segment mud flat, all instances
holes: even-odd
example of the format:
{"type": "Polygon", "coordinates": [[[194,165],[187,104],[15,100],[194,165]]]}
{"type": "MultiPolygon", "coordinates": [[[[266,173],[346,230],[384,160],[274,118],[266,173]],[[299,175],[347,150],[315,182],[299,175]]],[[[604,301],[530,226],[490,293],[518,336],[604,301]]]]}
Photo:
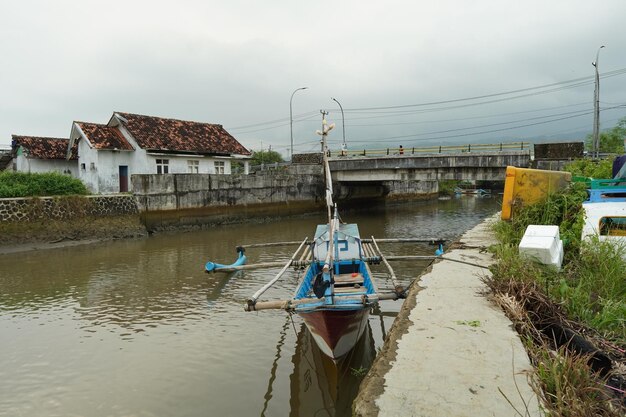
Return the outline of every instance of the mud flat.
{"type": "Polygon", "coordinates": [[[421,276],[418,286],[412,288],[380,354],[361,385],[359,393],[353,404],[354,414],[358,416],[541,416],[539,403],[527,380],[527,374],[531,367],[527,354],[509,319],[481,293],[486,289],[480,278],[490,273],[485,267],[494,262],[485,248],[496,242],[489,225],[496,220],[493,216],[463,235],[456,249],[449,251],[444,257],[469,263],[440,260],[421,276]]]}

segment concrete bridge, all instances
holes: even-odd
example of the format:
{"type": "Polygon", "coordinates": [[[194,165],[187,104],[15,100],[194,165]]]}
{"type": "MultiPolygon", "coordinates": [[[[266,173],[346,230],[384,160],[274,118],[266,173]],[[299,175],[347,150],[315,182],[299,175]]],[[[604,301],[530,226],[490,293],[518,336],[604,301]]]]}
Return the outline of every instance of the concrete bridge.
{"type": "Polygon", "coordinates": [[[375,183],[383,181],[431,181],[448,180],[493,181],[504,180],[506,166],[528,167],[531,161],[530,150],[507,150],[475,153],[439,154],[441,153],[423,154],[394,155],[377,157],[331,157],[330,164],[333,180],[342,183],[375,183]]]}

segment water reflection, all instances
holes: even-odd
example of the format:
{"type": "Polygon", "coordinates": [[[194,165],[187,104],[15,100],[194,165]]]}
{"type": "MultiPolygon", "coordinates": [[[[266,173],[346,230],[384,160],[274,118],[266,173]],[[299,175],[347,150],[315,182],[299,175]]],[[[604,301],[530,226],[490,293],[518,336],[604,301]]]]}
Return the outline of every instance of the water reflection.
{"type": "Polygon", "coordinates": [[[274,386],[280,361],[282,356],[287,333],[298,328],[295,351],[291,359],[293,370],[289,377],[291,392],[289,404],[290,408],[289,415],[293,417],[306,416],[328,416],[333,417],[350,416],[352,400],[356,396],[359,385],[373,361],[375,356],[375,347],[369,322],[363,335],[353,350],[344,358],[337,362],[322,353],[303,323],[296,325],[291,316],[287,316],[281,331],[281,336],[276,347],[276,355],[270,373],[261,416],[267,417],[269,404],[274,394],[274,386]]]}

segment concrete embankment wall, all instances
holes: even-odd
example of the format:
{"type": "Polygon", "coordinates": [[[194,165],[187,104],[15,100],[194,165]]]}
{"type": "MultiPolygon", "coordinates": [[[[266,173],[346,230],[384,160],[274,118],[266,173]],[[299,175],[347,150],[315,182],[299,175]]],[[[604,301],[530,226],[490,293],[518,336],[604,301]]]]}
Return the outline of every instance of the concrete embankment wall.
{"type": "MultiPolygon", "coordinates": [[[[133,175],[131,181],[142,219],[149,231],[185,226],[231,223],[251,218],[277,217],[316,211],[325,205],[325,188],[321,165],[317,164],[295,164],[283,169],[259,172],[251,175],[174,174],[162,175],[133,175]]],[[[392,199],[427,198],[435,196],[438,190],[437,181],[400,180],[359,183],[334,184],[335,200],[344,202],[387,198],[392,199]]]]}
{"type": "Polygon", "coordinates": [[[316,210],[323,205],[324,185],[319,166],[300,167],[296,170],[275,170],[252,175],[171,174],[165,175],[133,175],[131,179],[135,195],[143,221],[149,230],[204,224],[215,224],[236,222],[252,217],[276,217],[316,210]]]}
{"type": "MultiPolygon", "coordinates": [[[[141,219],[148,231],[196,225],[206,225],[239,222],[252,218],[278,217],[317,211],[325,205],[325,186],[321,166],[317,164],[295,164],[289,167],[247,175],[175,174],[157,175],[132,175],[134,195],[82,196],[0,199],[0,222],[39,222],[44,219],[59,220],[74,220],[86,218],[104,218],[114,216],[133,216],[141,219]]],[[[365,200],[404,199],[427,198],[436,196],[438,189],[437,181],[405,180],[334,183],[334,199],[342,205],[365,200]]]]}

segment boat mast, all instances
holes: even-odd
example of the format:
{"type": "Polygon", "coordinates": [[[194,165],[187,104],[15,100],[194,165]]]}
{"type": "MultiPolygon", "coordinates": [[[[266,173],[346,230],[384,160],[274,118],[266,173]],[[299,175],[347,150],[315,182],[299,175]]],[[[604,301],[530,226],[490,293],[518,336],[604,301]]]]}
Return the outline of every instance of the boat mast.
{"type": "Polygon", "coordinates": [[[333,191],[332,186],[332,179],[328,159],[327,134],[335,127],[335,123],[328,124],[326,120],[326,116],[328,112],[321,110],[322,118],[322,131],[318,130],[316,133],[321,136],[322,153],[326,190],[326,200],[328,220],[329,244],[325,261],[325,264],[332,270],[333,265],[335,230],[338,226],[338,218],[335,205],[332,198],[333,191]]]}

